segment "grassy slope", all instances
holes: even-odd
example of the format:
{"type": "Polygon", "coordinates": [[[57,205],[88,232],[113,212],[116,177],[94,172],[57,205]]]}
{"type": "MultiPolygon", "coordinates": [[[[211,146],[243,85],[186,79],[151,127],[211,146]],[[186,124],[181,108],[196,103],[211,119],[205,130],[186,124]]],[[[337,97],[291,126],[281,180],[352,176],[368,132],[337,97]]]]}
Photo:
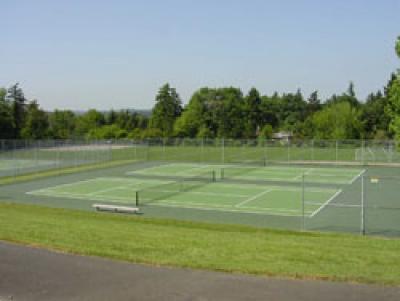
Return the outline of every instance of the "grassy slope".
{"type": "Polygon", "coordinates": [[[45,208],[36,206],[0,203],[0,240],[12,241],[30,245],[36,245],[77,254],[101,256],[134,262],[235,272],[265,275],[272,275],[301,278],[312,278],[400,285],[400,265],[397,264],[400,258],[400,240],[394,240],[335,234],[301,233],[271,230],[264,230],[241,226],[219,225],[148,219],[138,217],[75,211],[71,210],[45,208]]]}

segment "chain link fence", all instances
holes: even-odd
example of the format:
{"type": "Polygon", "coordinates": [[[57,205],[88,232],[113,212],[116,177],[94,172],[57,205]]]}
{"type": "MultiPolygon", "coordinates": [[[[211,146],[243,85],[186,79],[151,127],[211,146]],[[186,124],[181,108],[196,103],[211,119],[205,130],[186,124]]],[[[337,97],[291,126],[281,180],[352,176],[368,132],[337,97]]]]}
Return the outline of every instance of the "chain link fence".
{"type": "Polygon", "coordinates": [[[264,162],[308,164],[363,165],[390,165],[395,166],[400,163],[400,157],[396,141],[326,140],[295,140],[289,141],[260,139],[256,140],[210,139],[168,138],[157,138],[159,139],[133,140],[42,140],[38,141],[22,140],[0,140],[0,177],[8,177],[45,170],[99,163],[115,160],[159,161],[211,163],[241,163],[264,162]]]}

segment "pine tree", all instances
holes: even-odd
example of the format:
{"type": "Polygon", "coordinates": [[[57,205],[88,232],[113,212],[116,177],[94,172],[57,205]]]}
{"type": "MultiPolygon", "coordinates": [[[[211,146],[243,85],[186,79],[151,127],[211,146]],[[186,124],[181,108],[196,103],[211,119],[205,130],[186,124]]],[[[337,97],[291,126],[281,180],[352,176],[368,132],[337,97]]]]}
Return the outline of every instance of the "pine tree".
{"type": "Polygon", "coordinates": [[[14,132],[13,134],[14,138],[19,138],[21,134],[21,130],[24,125],[26,114],[26,99],[22,90],[19,86],[19,83],[16,84],[9,88],[7,92],[7,100],[11,102],[11,108],[14,126],[14,132]]]}
{"type": "Polygon", "coordinates": [[[175,121],[182,113],[182,104],[179,96],[175,89],[170,87],[168,83],[161,87],[156,97],[156,103],[152,111],[152,114],[150,122],[151,127],[160,129],[164,137],[168,137],[172,135],[175,121]]]}

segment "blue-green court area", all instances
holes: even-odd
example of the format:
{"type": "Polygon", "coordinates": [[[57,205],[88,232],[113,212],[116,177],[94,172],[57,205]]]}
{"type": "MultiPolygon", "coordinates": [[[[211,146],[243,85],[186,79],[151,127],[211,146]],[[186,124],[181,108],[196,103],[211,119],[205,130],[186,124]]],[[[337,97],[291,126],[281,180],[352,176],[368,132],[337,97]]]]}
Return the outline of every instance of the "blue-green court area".
{"type": "Polygon", "coordinates": [[[182,163],[171,163],[134,171],[126,173],[129,175],[165,176],[195,177],[200,175],[205,177],[215,171],[216,178],[256,181],[260,181],[264,180],[271,181],[299,182],[304,181],[323,184],[351,184],[365,171],[361,168],[341,167],[331,167],[289,166],[270,165],[264,166],[238,165],[231,164],[217,165],[182,163]]]}
{"type": "Polygon", "coordinates": [[[139,197],[139,206],[154,206],[173,207],[232,212],[289,216],[306,216],[311,218],[317,215],[323,208],[340,194],[341,190],[308,186],[306,192],[299,187],[273,185],[237,184],[220,181],[212,182],[190,181],[164,181],[147,179],[119,177],[101,177],[92,179],[80,181],[32,191],[27,194],[57,198],[76,199],[93,202],[100,202],[110,204],[124,204],[135,205],[139,197]],[[308,201],[303,203],[304,198],[308,201]]]}

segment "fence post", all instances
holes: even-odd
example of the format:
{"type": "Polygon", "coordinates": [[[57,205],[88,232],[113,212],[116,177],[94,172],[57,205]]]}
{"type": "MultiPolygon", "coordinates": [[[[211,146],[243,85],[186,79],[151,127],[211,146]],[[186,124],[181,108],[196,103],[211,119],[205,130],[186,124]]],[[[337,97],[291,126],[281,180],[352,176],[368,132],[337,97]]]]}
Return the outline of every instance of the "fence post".
{"type": "Polygon", "coordinates": [[[222,138],[221,143],[222,143],[221,148],[222,146],[222,164],[226,163],[225,162],[225,147],[224,138],[222,138]]]}
{"type": "Polygon", "coordinates": [[[303,171],[302,176],[302,208],[302,231],[305,231],[305,175],[303,171]]]}
{"type": "Polygon", "coordinates": [[[15,162],[14,173],[14,178],[16,178],[18,173],[18,163],[16,158],[17,144],[17,140],[14,139],[13,141],[13,145],[12,158],[13,162],[15,162]]]}
{"type": "Polygon", "coordinates": [[[162,148],[163,156],[162,154],[163,161],[166,161],[166,151],[165,147],[166,143],[165,142],[166,138],[164,136],[162,139],[162,148]]]}
{"type": "Polygon", "coordinates": [[[365,177],[363,173],[361,176],[361,222],[360,233],[361,235],[365,235],[365,186],[365,182],[364,184],[365,177]]]}
{"type": "Polygon", "coordinates": [[[203,163],[204,163],[204,137],[202,137],[201,140],[201,147],[200,162],[203,163]]]}
{"type": "Polygon", "coordinates": [[[337,165],[338,162],[338,140],[336,140],[335,143],[335,159],[337,165]]]}
{"type": "Polygon", "coordinates": [[[362,140],[361,147],[361,164],[364,165],[365,165],[364,152],[365,154],[365,142],[366,141],[362,140]]]}
{"type": "Polygon", "coordinates": [[[314,149],[314,139],[312,139],[311,144],[311,160],[314,161],[315,160],[314,149]]]}
{"type": "Polygon", "coordinates": [[[263,139],[262,141],[263,153],[264,158],[263,159],[265,164],[267,161],[267,139],[263,139]]]}

